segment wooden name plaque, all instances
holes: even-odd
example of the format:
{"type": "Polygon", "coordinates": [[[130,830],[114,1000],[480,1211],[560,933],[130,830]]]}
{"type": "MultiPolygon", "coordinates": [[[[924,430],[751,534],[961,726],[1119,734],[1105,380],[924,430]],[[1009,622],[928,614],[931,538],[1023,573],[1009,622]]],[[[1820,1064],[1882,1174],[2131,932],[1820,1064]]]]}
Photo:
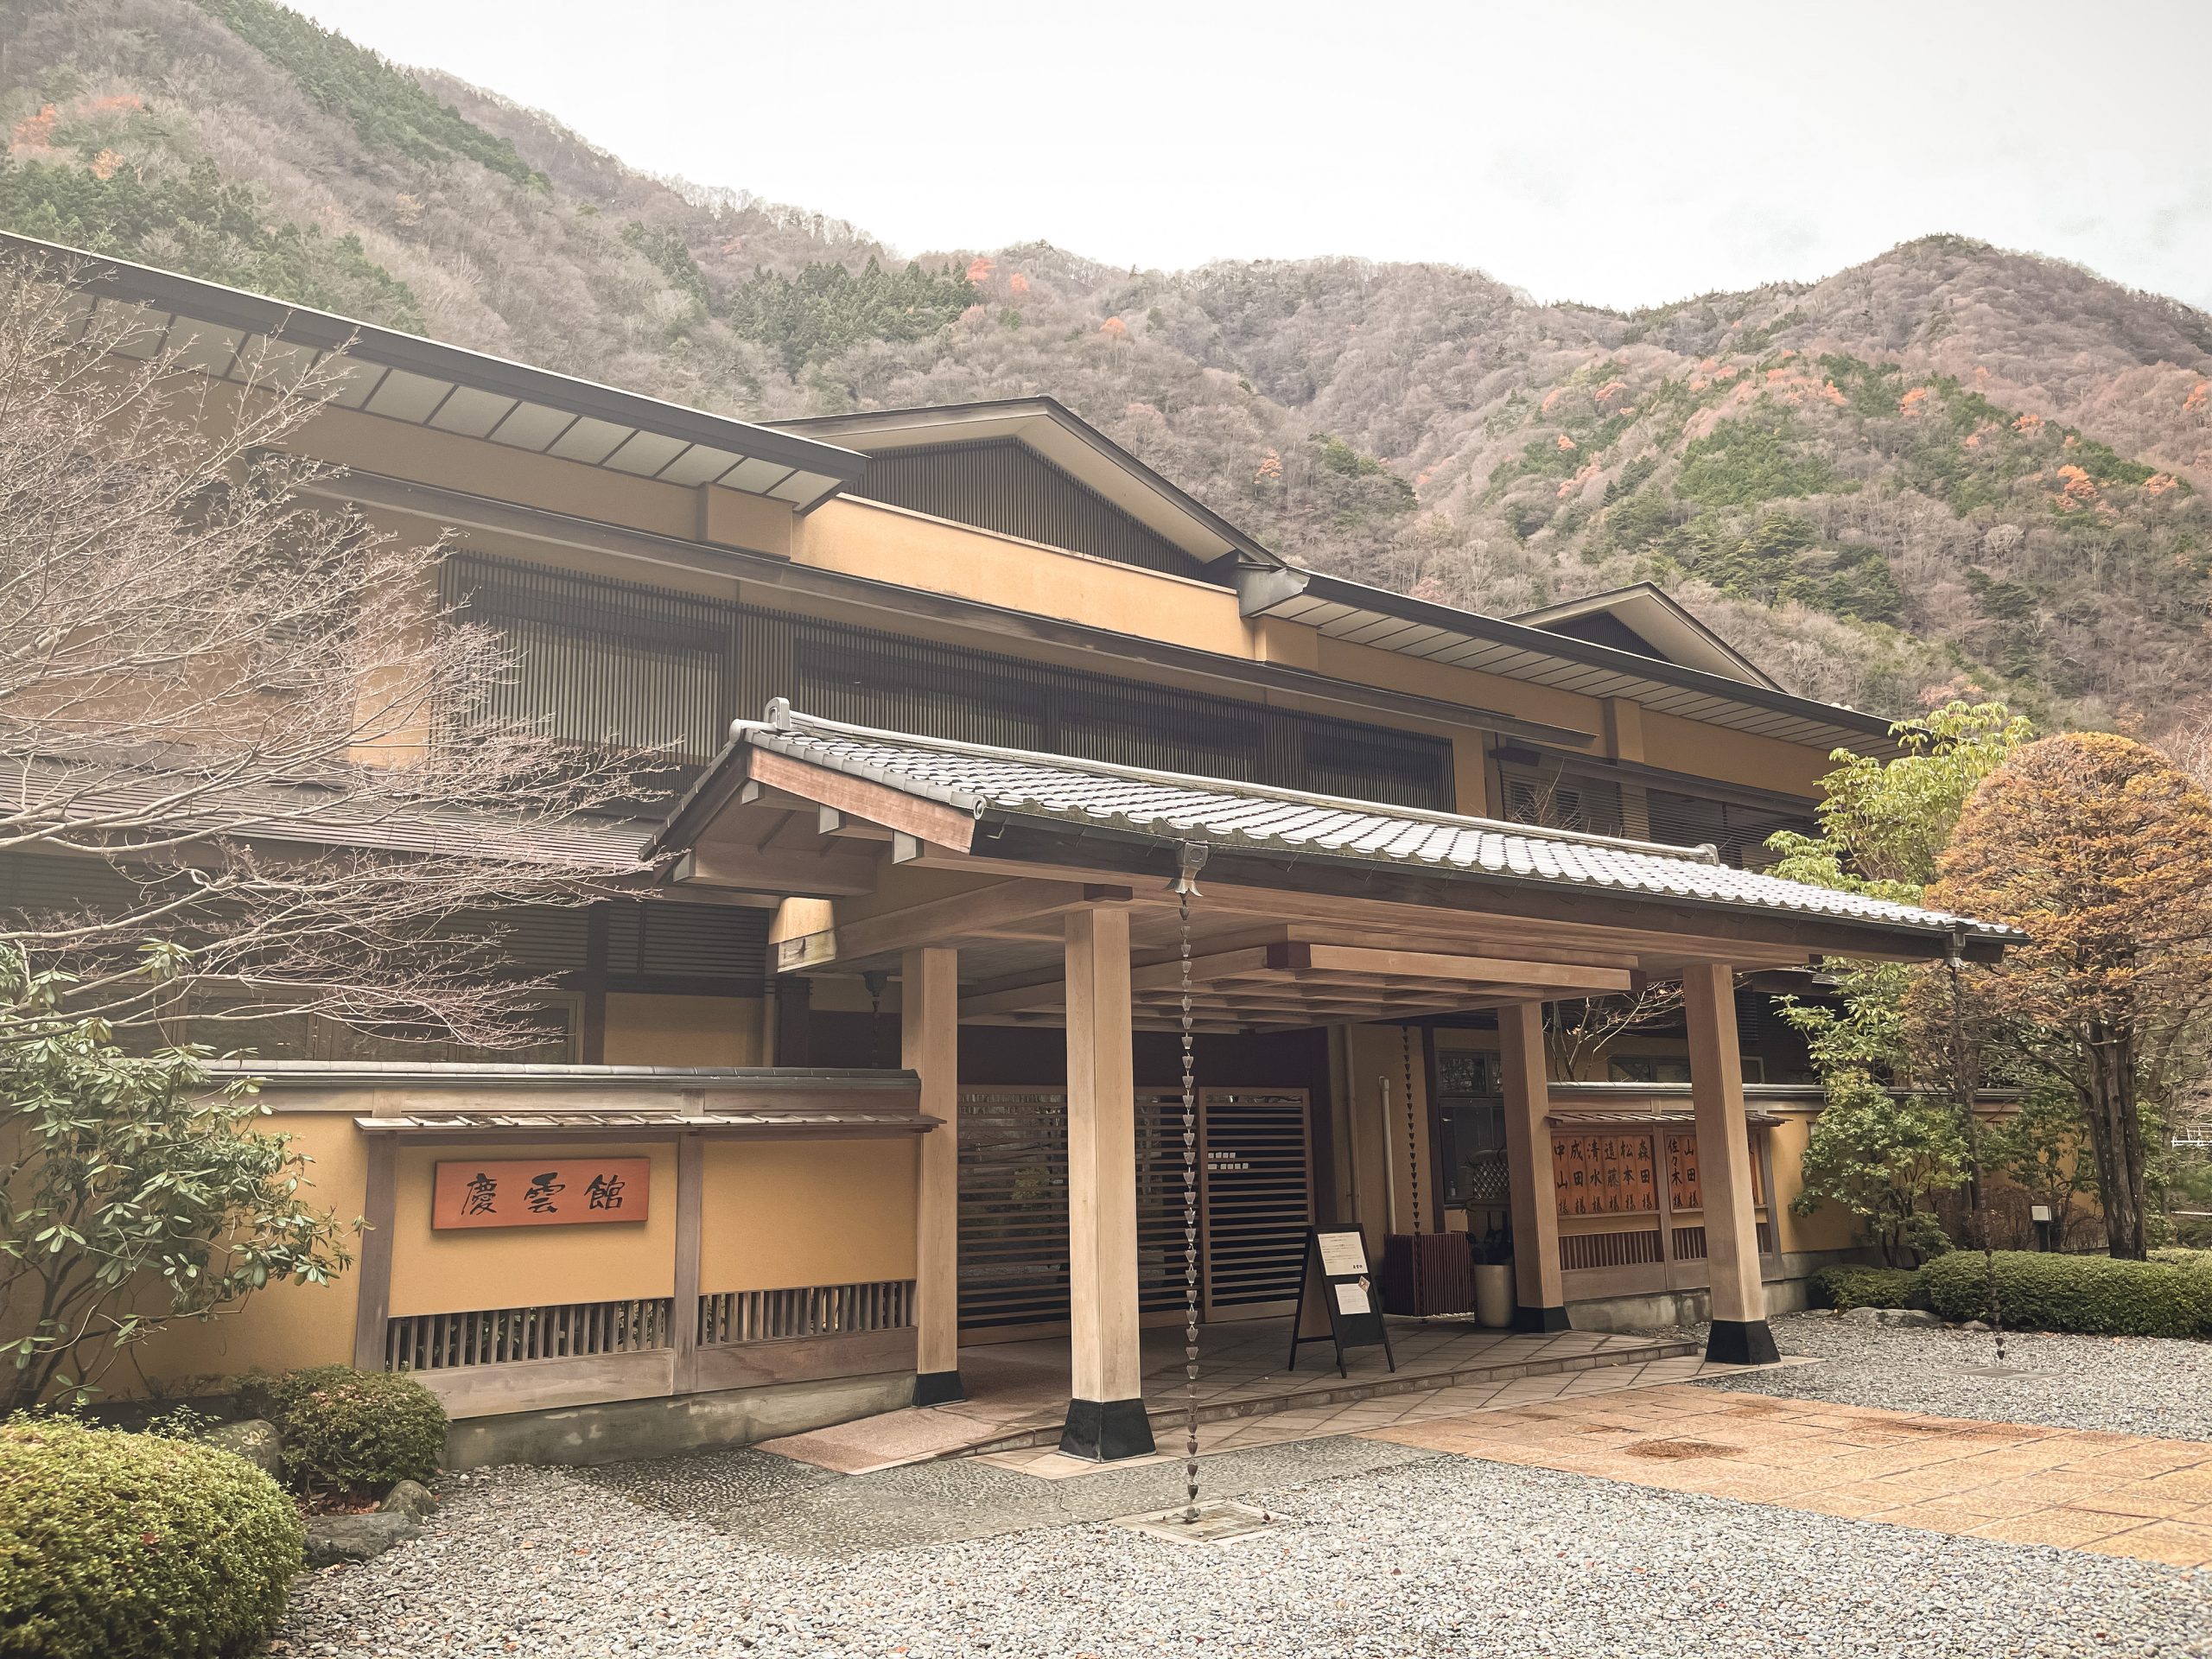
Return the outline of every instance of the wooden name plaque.
{"type": "Polygon", "coordinates": [[[441,1161],[435,1166],[432,1217],[434,1230],[643,1222],[648,1216],[651,1160],[644,1157],[594,1157],[582,1154],[508,1161],[441,1161]]]}

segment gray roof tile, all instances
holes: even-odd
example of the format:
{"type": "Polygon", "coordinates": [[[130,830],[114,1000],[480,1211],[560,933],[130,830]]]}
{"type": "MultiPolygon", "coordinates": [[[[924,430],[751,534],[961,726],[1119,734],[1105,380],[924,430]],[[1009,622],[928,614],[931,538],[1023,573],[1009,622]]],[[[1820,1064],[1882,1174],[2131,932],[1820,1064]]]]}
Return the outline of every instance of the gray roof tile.
{"type": "Polygon", "coordinates": [[[1333,855],[1377,864],[1481,871],[1572,887],[1586,887],[1935,932],[1957,928],[1983,938],[2017,939],[2015,930],[1953,914],[1786,880],[1721,865],[1708,849],[1675,848],[1097,762],[885,731],[820,720],[775,704],[768,721],[737,721],[734,739],[968,810],[1111,823],[1158,836],[1333,855]]]}

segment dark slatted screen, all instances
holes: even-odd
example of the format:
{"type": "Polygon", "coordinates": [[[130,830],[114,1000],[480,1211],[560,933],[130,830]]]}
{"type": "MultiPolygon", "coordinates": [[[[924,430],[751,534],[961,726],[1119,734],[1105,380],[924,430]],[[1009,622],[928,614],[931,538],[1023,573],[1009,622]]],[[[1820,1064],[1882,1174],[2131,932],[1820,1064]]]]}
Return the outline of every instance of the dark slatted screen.
{"type": "MultiPolygon", "coordinates": [[[[1064,1322],[1069,1316],[1067,1144],[1065,1090],[1007,1089],[963,1090],[960,1103],[959,1253],[960,1322],[963,1328],[1004,1328],[1064,1322]]],[[[1294,1297],[1310,1208],[1306,1098],[1303,1090],[1202,1090],[1200,1171],[1202,1288],[1206,1309],[1249,1318],[1294,1297]]],[[[1180,1092],[1141,1089],[1135,1092],[1138,1287],[1141,1312],[1171,1312],[1183,1306],[1183,1130],[1180,1092]]]]}
{"type": "Polygon", "coordinates": [[[1620,785],[1612,781],[1562,773],[1548,766],[1502,763],[1499,769],[1503,790],[1504,817],[1515,822],[1599,835],[1618,836],[1624,832],[1620,785]]]}
{"type": "Polygon", "coordinates": [[[1203,566],[1183,550],[1017,442],[1003,440],[980,443],[935,446],[871,456],[861,493],[871,499],[1026,540],[1177,575],[1197,577],[1203,566]]]}
{"type": "Polygon", "coordinates": [[[485,715],[520,724],[540,721],[557,738],[631,750],[665,752],[677,760],[704,761],[725,740],[734,687],[729,684],[735,607],[713,600],[662,589],[566,575],[467,555],[448,556],[442,569],[444,603],[464,607],[463,620],[498,629],[508,650],[512,671],[486,702],[485,715]]]}
{"type": "Polygon", "coordinates": [[[485,707],[487,717],[543,722],[554,734],[576,741],[656,749],[693,768],[721,748],[731,718],[756,715],[776,696],[819,716],[896,730],[1241,781],[1256,781],[1389,804],[1449,810],[1454,797],[1449,741],[870,631],[802,620],[705,597],[465,555],[447,561],[445,595],[470,621],[499,630],[513,656],[514,672],[485,707]]]}
{"type": "Polygon", "coordinates": [[[1723,864],[1755,870],[1765,868],[1775,858],[1764,845],[1768,836],[1784,830],[1814,835],[1818,828],[1810,812],[1794,814],[1652,789],[1647,796],[1651,839],[1671,844],[1690,846],[1709,843],[1718,846],[1723,864]]]}
{"type": "Polygon", "coordinates": [[[613,982],[643,980],[716,982],[712,988],[728,995],[757,995],[766,971],[767,931],[772,912],[763,908],[668,903],[612,902],[608,906],[608,973],[613,982]]]}

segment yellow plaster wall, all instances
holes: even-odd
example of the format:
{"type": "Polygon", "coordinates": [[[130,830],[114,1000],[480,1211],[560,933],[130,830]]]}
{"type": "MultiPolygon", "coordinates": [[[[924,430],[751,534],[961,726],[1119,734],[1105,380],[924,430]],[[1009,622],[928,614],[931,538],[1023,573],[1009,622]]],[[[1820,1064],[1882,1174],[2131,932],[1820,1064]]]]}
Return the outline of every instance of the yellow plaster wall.
{"type": "Polygon", "coordinates": [[[611,993],[607,994],[604,1062],[610,1065],[689,1066],[748,1066],[760,1064],[763,1009],[760,999],[708,996],[611,993]]]}
{"type": "Polygon", "coordinates": [[[701,1289],[702,1294],[909,1279],[915,1274],[917,1147],[911,1138],[878,1141],[709,1141],[704,1149],[701,1289]]]}
{"type": "Polygon", "coordinates": [[[801,522],[793,556],[802,563],[855,575],[897,583],[1231,656],[1254,656],[1250,632],[1230,591],[1118,563],[991,535],[880,503],[841,497],[826,503],[801,522]]]}
{"type": "Polygon", "coordinates": [[[664,1296],[673,1293],[676,1194],[675,1148],[671,1142],[520,1144],[498,1142],[402,1146],[398,1151],[391,1301],[392,1316],[664,1296]],[[649,1216],[645,1222],[435,1231],[429,1226],[435,1165],[440,1161],[573,1160],[580,1154],[649,1157],[652,1160],[649,1216]]]}
{"type": "MultiPolygon", "coordinates": [[[[139,1362],[149,1377],[169,1393],[188,1379],[231,1376],[252,1370],[276,1371],[308,1365],[351,1362],[356,1309],[356,1278],[350,1269],[326,1286],[278,1285],[251,1296],[237,1313],[210,1322],[180,1323],[149,1341],[139,1351],[139,1362]]],[[[347,1253],[358,1260],[361,1238],[351,1228],[363,1207],[367,1145],[348,1114],[278,1112],[262,1122],[265,1131],[292,1135],[297,1149],[314,1160],[308,1171],[308,1202],[333,1211],[345,1226],[347,1253]]],[[[143,1393],[127,1360],[107,1378],[111,1392],[126,1396],[143,1393]]]]}
{"type": "Polygon", "coordinates": [[[1774,1189],[1771,1214],[1776,1218],[1782,1250],[1790,1253],[1848,1249],[1857,1245],[1856,1225],[1851,1215],[1833,1204],[1823,1204],[1810,1216],[1797,1215],[1789,1207],[1804,1186],[1802,1161],[1815,1119],[1789,1115],[1770,1131],[1774,1189]]]}
{"type": "Polygon", "coordinates": [[[1816,798],[1821,796],[1820,781],[1834,766],[1824,750],[1705,724],[1646,709],[1642,712],[1643,762],[1654,767],[1755,788],[1816,798]]]}

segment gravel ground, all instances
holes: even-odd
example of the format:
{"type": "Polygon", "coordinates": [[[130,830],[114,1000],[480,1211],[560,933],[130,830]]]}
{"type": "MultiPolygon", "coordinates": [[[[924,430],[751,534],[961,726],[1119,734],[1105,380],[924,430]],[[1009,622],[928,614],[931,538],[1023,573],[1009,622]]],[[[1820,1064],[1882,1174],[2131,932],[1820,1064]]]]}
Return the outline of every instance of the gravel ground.
{"type": "MultiPolygon", "coordinates": [[[[822,1512],[812,1475],[777,1484],[762,1466],[748,1510],[725,1471],[708,1513],[751,1516],[743,1535],[664,1507],[683,1502],[667,1465],[623,1489],[572,1471],[506,1468],[454,1482],[436,1531],[366,1566],[303,1580],[277,1651],[289,1656],[526,1656],[552,1659],[670,1655],[1135,1659],[1135,1656],[1551,1656],[1759,1659],[1786,1653],[1851,1656],[2212,1656],[2212,1576],[2086,1554],[2019,1548],[1424,1453],[1390,1465],[1246,1492],[1287,1519],[1275,1530],[1217,1548],[1160,1541],[1090,1520],[849,1554],[771,1548],[778,1510],[822,1512]]],[[[939,1467],[933,1503],[988,1504],[1004,1472],[970,1464],[939,1467]]],[[[837,1483],[862,1512],[870,1490],[913,1491],[866,1476],[837,1483]]]]}
{"type": "Polygon", "coordinates": [[[1964,1418],[2212,1440],[2212,1343],[2174,1339],[2005,1333],[2006,1367],[2022,1374],[2012,1377],[1976,1375],[1968,1369],[1995,1364],[1993,1336],[1944,1328],[1894,1328],[1856,1324],[1820,1313],[1777,1319],[1771,1325],[1783,1353],[1818,1357],[1821,1364],[1722,1378],[1701,1386],[1964,1418]]]}

